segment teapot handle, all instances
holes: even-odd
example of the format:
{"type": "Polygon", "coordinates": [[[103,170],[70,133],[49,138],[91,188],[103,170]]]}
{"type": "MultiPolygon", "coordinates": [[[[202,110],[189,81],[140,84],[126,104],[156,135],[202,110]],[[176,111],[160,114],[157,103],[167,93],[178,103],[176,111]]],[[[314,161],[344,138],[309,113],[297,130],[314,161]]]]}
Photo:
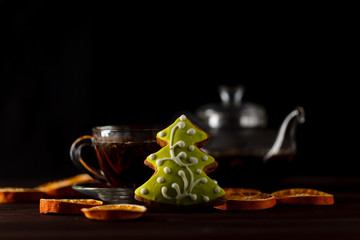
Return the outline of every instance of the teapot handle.
{"type": "Polygon", "coordinates": [[[297,124],[301,124],[305,122],[305,112],[303,108],[299,106],[294,109],[293,111],[288,114],[281,125],[275,141],[273,145],[270,149],[265,155],[263,159],[264,164],[265,163],[273,156],[277,154],[280,150],[286,137],[286,133],[290,134],[291,137],[294,137],[297,124]],[[294,123],[290,124],[294,119],[294,123]]]}

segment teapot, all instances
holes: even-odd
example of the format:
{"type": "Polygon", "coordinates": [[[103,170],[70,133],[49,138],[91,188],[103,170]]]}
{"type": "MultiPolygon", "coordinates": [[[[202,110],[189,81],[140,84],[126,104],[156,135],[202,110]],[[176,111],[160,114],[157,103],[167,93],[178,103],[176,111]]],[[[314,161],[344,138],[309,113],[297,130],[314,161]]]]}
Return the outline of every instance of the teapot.
{"type": "Polygon", "coordinates": [[[195,113],[197,117],[198,123],[203,129],[209,133],[211,138],[208,145],[204,146],[203,150],[214,157],[220,166],[212,173],[212,177],[218,181],[221,186],[226,187],[246,187],[259,188],[263,190],[275,190],[289,170],[289,166],[297,152],[296,141],[296,133],[297,125],[305,122],[305,110],[301,107],[297,107],[286,116],[278,129],[273,129],[268,127],[267,114],[264,107],[254,103],[242,101],[245,87],[241,86],[232,87],[224,86],[219,86],[218,90],[220,94],[221,103],[205,105],[197,109],[195,113]]]}

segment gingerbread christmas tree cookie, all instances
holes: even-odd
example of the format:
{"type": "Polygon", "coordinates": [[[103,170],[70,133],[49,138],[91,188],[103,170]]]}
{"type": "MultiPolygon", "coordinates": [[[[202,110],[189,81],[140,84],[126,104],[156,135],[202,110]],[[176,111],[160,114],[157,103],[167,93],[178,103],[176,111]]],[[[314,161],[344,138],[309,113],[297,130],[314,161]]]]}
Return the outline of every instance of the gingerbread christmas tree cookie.
{"type": "Polygon", "coordinates": [[[225,192],[210,178],[207,175],[217,167],[217,163],[214,158],[199,149],[208,143],[209,135],[190,122],[185,115],[181,115],[175,122],[168,127],[157,134],[157,142],[162,147],[158,152],[150,154],[145,161],[146,165],[155,170],[155,172],[149,180],[135,190],[135,199],[142,202],[152,205],[161,206],[181,206],[185,207],[198,206],[211,206],[220,205],[225,202],[225,192]]]}

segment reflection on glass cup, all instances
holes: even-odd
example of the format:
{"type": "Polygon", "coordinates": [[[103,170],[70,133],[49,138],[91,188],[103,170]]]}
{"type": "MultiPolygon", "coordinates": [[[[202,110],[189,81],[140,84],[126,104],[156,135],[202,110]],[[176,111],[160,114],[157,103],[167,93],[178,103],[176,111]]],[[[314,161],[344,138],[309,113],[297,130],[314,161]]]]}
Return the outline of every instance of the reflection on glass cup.
{"type": "Polygon", "coordinates": [[[101,126],[92,129],[92,136],[86,135],[79,138],[72,144],[70,151],[70,155],[74,165],[84,172],[88,173],[97,180],[109,182],[113,187],[122,188],[134,188],[142,184],[153,174],[153,170],[144,165],[144,161],[148,155],[161,149],[156,142],[156,135],[159,130],[154,128],[142,128],[131,126],[101,126]],[[94,148],[96,153],[100,169],[95,168],[85,161],[80,154],[84,146],[90,146],[94,148]]]}

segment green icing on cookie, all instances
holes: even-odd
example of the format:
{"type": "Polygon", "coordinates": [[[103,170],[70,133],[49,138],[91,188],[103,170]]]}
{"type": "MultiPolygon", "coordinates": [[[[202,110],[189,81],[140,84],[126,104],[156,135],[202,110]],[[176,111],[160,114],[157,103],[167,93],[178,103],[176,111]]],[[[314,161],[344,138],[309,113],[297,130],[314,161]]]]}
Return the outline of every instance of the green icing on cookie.
{"type": "Polygon", "coordinates": [[[135,190],[135,194],[146,199],[164,204],[184,206],[205,203],[221,197],[226,193],[217,184],[204,173],[204,167],[214,162],[214,158],[206,154],[197,148],[196,144],[207,139],[208,135],[190,122],[183,114],[171,125],[157,134],[157,138],[167,142],[168,144],[157,152],[149,155],[146,160],[153,165],[157,171],[148,181],[135,190]]]}

